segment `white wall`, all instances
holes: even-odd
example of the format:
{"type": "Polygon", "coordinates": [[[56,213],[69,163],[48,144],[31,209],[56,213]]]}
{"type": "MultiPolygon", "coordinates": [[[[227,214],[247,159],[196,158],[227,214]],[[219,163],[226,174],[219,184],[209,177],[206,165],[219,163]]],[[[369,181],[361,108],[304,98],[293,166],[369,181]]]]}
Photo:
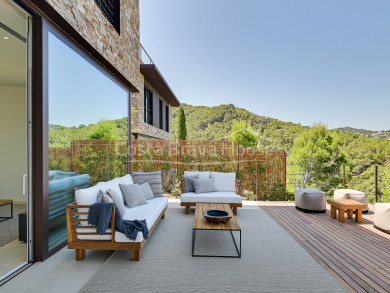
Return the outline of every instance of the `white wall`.
{"type": "Polygon", "coordinates": [[[23,186],[22,184],[23,174],[26,174],[27,166],[27,148],[26,143],[27,137],[26,122],[27,124],[26,109],[26,87],[0,87],[0,199],[12,199],[16,202],[26,202],[28,196],[23,194],[23,186]]]}

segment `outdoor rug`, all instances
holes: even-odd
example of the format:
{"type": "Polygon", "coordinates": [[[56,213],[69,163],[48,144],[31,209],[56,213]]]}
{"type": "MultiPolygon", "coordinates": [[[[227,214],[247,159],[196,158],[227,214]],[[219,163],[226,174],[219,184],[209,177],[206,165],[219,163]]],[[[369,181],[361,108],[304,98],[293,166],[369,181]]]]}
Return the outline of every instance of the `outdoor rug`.
{"type": "MultiPolygon", "coordinates": [[[[18,221],[18,214],[22,212],[26,211],[26,204],[14,204],[13,207],[13,218],[0,222],[0,247],[5,245],[19,238],[18,229],[19,228],[18,221]]],[[[1,206],[0,209],[0,217],[7,216],[11,215],[10,214],[10,205],[5,205],[7,206],[1,206]]]]}
{"type": "MultiPolygon", "coordinates": [[[[262,292],[346,292],[343,287],[296,242],[292,237],[261,209],[239,209],[237,218],[242,230],[242,258],[192,257],[192,227],[194,214],[186,215],[183,208],[169,208],[143,249],[141,255],[141,259],[138,263],[130,261],[131,251],[115,251],[80,292],[262,292]]],[[[199,231],[196,237],[195,253],[204,254],[225,254],[234,255],[236,252],[232,238],[229,232],[214,232],[199,231]]]]}

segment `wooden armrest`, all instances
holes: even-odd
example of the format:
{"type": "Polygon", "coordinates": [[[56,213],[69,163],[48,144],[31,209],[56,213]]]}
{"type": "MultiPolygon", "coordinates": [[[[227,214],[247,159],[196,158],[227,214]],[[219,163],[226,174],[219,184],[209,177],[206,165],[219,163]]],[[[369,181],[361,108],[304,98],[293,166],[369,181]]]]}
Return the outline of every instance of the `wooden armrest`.
{"type": "MultiPolygon", "coordinates": [[[[76,232],[76,229],[74,223],[75,219],[74,216],[83,215],[89,214],[87,213],[89,212],[84,212],[74,211],[74,209],[79,209],[77,208],[84,209],[82,208],[88,209],[92,206],[90,205],[78,205],[74,202],[67,205],[66,208],[67,230],[68,238],[68,242],[78,241],[77,234],[81,234],[76,232]]],[[[115,219],[116,215],[115,206],[114,204],[112,209],[111,224],[111,243],[115,242],[115,219]]],[[[78,219],[79,222],[83,221],[84,222],[88,220],[84,219],[78,219]]],[[[80,226],[86,228],[88,228],[85,226],[80,226]]],[[[96,235],[98,235],[97,232],[96,235]]]]}
{"type": "Polygon", "coordinates": [[[184,191],[184,180],[182,179],[180,180],[181,184],[181,192],[183,195],[184,191]]]}

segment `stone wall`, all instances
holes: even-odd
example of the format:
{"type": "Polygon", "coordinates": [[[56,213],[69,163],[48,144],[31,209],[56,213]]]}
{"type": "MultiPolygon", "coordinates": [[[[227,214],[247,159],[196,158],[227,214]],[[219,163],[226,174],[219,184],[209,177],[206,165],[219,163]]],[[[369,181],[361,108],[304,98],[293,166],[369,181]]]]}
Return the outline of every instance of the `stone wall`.
{"type": "Polygon", "coordinates": [[[114,66],[140,91],[143,87],[140,81],[139,51],[140,43],[140,37],[139,28],[140,24],[139,9],[139,0],[121,0],[121,23],[120,36],[115,30],[96,4],[94,0],[45,0],[54,8],[93,46],[114,66]]]}

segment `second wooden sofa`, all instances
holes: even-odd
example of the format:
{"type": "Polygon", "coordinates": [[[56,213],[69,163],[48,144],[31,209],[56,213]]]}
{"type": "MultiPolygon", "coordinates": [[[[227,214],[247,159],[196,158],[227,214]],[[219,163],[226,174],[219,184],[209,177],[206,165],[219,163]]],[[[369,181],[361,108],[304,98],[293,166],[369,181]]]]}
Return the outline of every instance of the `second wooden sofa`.
{"type": "Polygon", "coordinates": [[[185,171],[183,176],[190,175],[198,175],[200,179],[206,179],[211,178],[214,182],[217,192],[198,193],[192,192],[184,192],[184,184],[182,180],[181,206],[185,206],[185,213],[189,215],[190,207],[192,206],[196,206],[196,203],[225,203],[229,204],[233,211],[234,215],[237,215],[237,208],[242,206],[242,198],[240,194],[240,187],[239,180],[236,179],[236,173],[205,172],[191,171],[185,171]]]}

